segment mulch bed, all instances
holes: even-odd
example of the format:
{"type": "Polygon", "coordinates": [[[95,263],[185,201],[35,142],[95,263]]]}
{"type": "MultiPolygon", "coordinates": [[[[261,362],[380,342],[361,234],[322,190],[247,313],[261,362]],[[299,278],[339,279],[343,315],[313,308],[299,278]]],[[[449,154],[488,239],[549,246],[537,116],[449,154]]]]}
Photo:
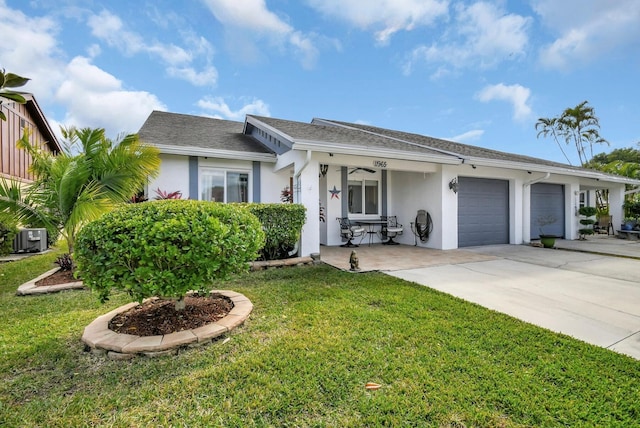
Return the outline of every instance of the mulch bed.
{"type": "Polygon", "coordinates": [[[81,281],[81,279],[76,279],[72,271],[65,271],[59,270],[53,274],[40,280],[35,283],[36,286],[49,286],[62,284],[74,282],[81,281]]]}
{"type": "Polygon", "coordinates": [[[163,335],[196,328],[215,322],[225,317],[233,308],[232,302],[226,297],[219,295],[209,296],[189,296],[185,298],[186,306],[183,311],[175,311],[175,301],[159,299],[148,301],[129,310],[115,316],[109,323],[109,329],[121,334],[130,334],[140,336],[148,336],[163,335]]]}
{"type": "MultiPolygon", "coordinates": [[[[148,301],[114,317],[109,324],[109,328],[117,333],[145,336],[163,335],[196,328],[215,322],[225,317],[233,308],[232,302],[226,297],[219,295],[212,295],[208,296],[190,296],[185,298],[186,306],[184,311],[175,311],[175,301],[159,299],[148,301]]],[[[73,272],[60,270],[51,275],[36,282],[35,286],[49,286],[74,282],[82,280],[74,277],[73,272]]]]}

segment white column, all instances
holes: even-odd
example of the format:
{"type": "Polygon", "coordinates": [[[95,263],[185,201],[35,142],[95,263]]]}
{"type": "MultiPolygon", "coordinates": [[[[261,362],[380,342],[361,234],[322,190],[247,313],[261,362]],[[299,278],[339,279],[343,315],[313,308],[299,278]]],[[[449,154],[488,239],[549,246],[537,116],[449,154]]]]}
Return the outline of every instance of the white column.
{"type": "Polygon", "coordinates": [[[302,160],[297,160],[295,164],[295,181],[294,202],[302,204],[306,207],[306,222],[302,230],[300,256],[308,256],[313,253],[320,253],[319,199],[320,198],[319,189],[319,162],[307,156],[302,160]]]}
{"type": "Polygon", "coordinates": [[[612,217],[612,223],[615,230],[619,230],[620,226],[624,219],[624,208],[623,210],[625,187],[623,183],[619,185],[610,187],[609,190],[609,213],[612,217]]]}
{"type": "Polygon", "coordinates": [[[454,166],[442,165],[442,172],[439,176],[441,181],[439,184],[440,199],[442,202],[440,214],[441,221],[441,225],[434,224],[434,229],[439,226],[441,229],[441,244],[435,247],[443,250],[458,249],[458,196],[449,187],[450,181],[458,178],[458,169],[454,166]]]}

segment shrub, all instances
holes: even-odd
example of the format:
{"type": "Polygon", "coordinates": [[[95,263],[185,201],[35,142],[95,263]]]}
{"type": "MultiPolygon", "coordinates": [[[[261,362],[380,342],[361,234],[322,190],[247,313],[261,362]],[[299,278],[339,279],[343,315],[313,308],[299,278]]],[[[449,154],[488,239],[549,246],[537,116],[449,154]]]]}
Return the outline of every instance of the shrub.
{"type": "Polygon", "coordinates": [[[16,223],[9,215],[2,213],[0,216],[0,255],[7,255],[11,253],[13,249],[13,242],[18,230],[16,223]]]}
{"type": "Polygon", "coordinates": [[[626,211],[627,217],[631,217],[637,220],[640,216],[640,201],[634,201],[626,201],[623,207],[626,211]]]}
{"type": "Polygon", "coordinates": [[[112,288],[124,290],[139,301],[149,297],[177,298],[180,302],[189,290],[202,290],[215,280],[224,278],[248,268],[248,262],[255,259],[258,251],[264,243],[264,234],[256,217],[247,210],[237,205],[188,200],[163,200],[136,204],[128,204],[85,226],[78,236],[76,254],[77,267],[86,285],[98,293],[101,301],[107,300],[112,288]]]}
{"type": "Polygon", "coordinates": [[[283,204],[273,203],[269,204],[261,203],[255,203],[251,204],[246,204],[250,212],[254,214],[260,221],[266,237],[266,241],[260,253],[261,258],[265,260],[274,260],[288,258],[290,253],[295,247],[300,238],[302,228],[306,220],[306,210],[304,206],[300,204],[283,204]]]}
{"type": "Polygon", "coordinates": [[[54,262],[56,264],[59,266],[61,271],[72,271],[74,266],[73,265],[73,260],[70,254],[69,253],[65,253],[59,256],[58,256],[54,262]]]}
{"type": "Polygon", "coordinates": [[[579,214],[585,217],[579,220],[580,224],[584,226],[583,228],[579,229],[580,239],[585,239],[587,235],[591,235],[594,234],[593,225],[595,221],[592,217],[597,214],[597,210],[595,207],[585,206],[579,208],[579,214]]]}

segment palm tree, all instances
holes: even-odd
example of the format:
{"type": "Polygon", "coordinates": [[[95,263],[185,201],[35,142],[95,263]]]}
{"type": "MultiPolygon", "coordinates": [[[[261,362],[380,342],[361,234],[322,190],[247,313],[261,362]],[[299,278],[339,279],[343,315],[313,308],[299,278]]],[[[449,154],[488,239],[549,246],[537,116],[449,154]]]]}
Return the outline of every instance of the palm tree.
{"type": "Polygon", "coordinates": [[[33,160],[31,168],[36,180],[26,186],[14,181],[0,179],[0,210],[8,210],[22,223],[59,232],[67,242],[69,254],[73,254],[75,240],[78,232],[85,224],[97,218],[117,205],[126,202],[145,184],[148,177],[156,175],[160,164],[157,148],[142,144],[136,134],[129,134],[115,142],[106,137],[104,129],[83,129],[69,128],[61,130],[65,141],[62,153],[56,156],[40,150],[29,142],[29,132],[25,131],[17,146],[27,152],[33,160]]]}
{"type": "Polygon", "coordinates": [[[551,135],[554,139],[568,163],[571,165],[571,161],[565,152],[558,138],[558,118],[539,118],[535,126],[536,130],[540,129],[537,135],[538,139],[541,135],[546,138],[551,135]]]}
{"type": "Polygon", "coordinates": [[[606,140],[600,136],[599,131],[600,127],[599,120],[595,114],[594,108],[588,105],[588,101],[584,101],[576,106],[565,109],[559,117],[555,118],[540,118],[535,125],[536,129],[541,129],[537,136],[547,137],[551,135],[560,147],[566,159],[570,162],[560,143],[561,137],[567,145],[574,144],[581,166],[585,166],[593,156],[593,148],[594,144],[609,144],[606,140]]]}

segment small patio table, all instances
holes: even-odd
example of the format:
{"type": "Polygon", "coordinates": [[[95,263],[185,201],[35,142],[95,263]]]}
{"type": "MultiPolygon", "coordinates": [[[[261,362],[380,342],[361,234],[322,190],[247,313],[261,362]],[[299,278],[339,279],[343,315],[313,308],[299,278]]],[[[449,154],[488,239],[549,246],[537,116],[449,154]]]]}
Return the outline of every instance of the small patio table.
{"type": "Polygon", "coordinates": [[[382,226],[387,224],[387,220],[374,219],[368,220],[364,219],[362,220],[355,220],[356,223],[365,227],[367,233],[369,238],[369,247],[373,241],[373,235],[375,235],[382,231],[382,226]],[[380,231],[375,229],[380,228],[380,231]]]}

